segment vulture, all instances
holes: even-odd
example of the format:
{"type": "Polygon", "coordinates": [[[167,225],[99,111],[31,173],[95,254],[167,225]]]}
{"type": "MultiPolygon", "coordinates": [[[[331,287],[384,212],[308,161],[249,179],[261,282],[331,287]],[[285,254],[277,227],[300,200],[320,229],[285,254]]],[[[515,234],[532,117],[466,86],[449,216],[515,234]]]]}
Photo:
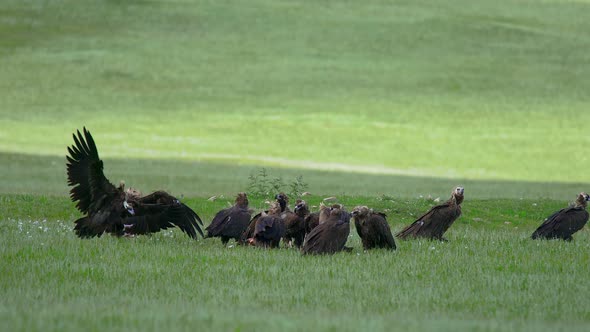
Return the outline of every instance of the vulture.
{"type": "Polygon", "coordinates": [[[386,219],[386,215],[382,213],[376,212],[366,206],[356,206],[351,213],[354,220],[355,227],[365,250],[376,248],[386,248],[392,250],[396,250],[396,245],[389,225],[386,219]]]}
{"type": "Polygon", "coordinates": [[[74,230],[77,235],[82,238],[100,237],[104,233],[108,233],[118,236],[128,236],[152,233],[175,226],[179,228],[191,238],[196,238],[198,233],[203,236],[201,219],[194,211],[174,197],[163,191],[158,191],[143,197],[140,192],[131,188],[125,191],[123,181],[117,188],[106,178],[103,172],[103,163],[99,156],[94,140],[89,131],[85,127],[82,134],[79,130],[73,134],[74,144],[68,147],[67,166],[68,185],[72,187],[69,195],[79,211],[86,215],[76,220],[74,230]]]}
{"type": "Polygon", "coordinates": [[[319,224],[324,222],[330,215],[330,211],[331,211],[330,207],[325,206],[323,203],[320,203],[320,211],[309,214],[304,220],[305,233],[306,235],[310,233],[312,229],[319,225],[319,224]]]}
{"type": "MultiPolygon", "coordinates": [[[[254,234],[255,227],[257,220],[261,217],[263,213],[262,212],[255,215],[250,221],[246,229],[242,233],[238,242],[239,244],[243,244],[247,243],[249,239],[253,238],[254,234]]],[[[289,211],[288,206],[288,199],[287,195],[283,193],[278,193],[275,197],[276,202],[279,206],[280,209],[279,216],[289,211]]],[[[265,210],[264,213],[268,214],[270,210],[265,210]]]]}
{"type": "Polygon", "coordinates": [[[213,219],[210,224],[206,229],[207,233],[207,237],[220,237],[223,244],[226,245],[230,239],[239,240],[241,235],[250,223],[251,213],[248,207],[249,202],[246,193],[240,192],[235,199],[235,204],[230,208],[224,209],[218,212],[213,219]]]}
{"type": "Polygon", "coordinates": [[[284,217],[284,214],[288,212],[290,212],[290,210],[288,206],[289,199],[287,195],[285,193],[281,192],[275,196],[276,202],[278,202],[280,206],[280,209],[281,217],[284,217]]]}
{"type": "Polygon", "coordinates": [[[256,246],[268,248],[277,248],[281,239],[285,234],[285,228],[283,219],[280,216],[282,207],[279,203],[273,202],[268,212],[269,213],[263,212],[260,217],[256,220],[253,237],[247,240],[249,243],[256,246]]]}
{"type": "Polygon", "coordinates": [[[464,187],[455,187],[452,192],[449,200],[442,204],[433,207],[413,223],[395,235],[400,239],[404,239],[421,237],[430,239],[434,239],[442,241],[448,241],[442,236],[457,218],[461,215],[461,206],[464,196],[464,187]]]}
{"type": "Polygon", "coordinates": [[[544,220],[544,222],[536,229],[532,235],[532,239],[561,239],[567,241],[572,241],[572,235],[584,227],[589,218],[589,214],[586,210],[587,203],[590,199],[590,197],[587,193],[583,192],[578,195],[576,200],[572,206],[559,210],[544,220]]]}
{"type": "Polygon", "coordinates": [[[317,225],[310,233],[306,235],[302,250],[302,255],[317,254],[333,254],[337,252],[349,249],[345,247],[350,231],[350,214],[341,207],[334,207],[330,208],[330,215],[325,221],[317,225]]]}
{"type": "Polygon", "coordinates": [[[293,244],[299,249],[303,243],[306,232],[305,225],[305,218],[310,214],[307,203],[303,200],[298,199],[294,208],[294,212],[287,212],[283,218],[285,225],[285,234],[284,239],[286,243],[293,244]]]}

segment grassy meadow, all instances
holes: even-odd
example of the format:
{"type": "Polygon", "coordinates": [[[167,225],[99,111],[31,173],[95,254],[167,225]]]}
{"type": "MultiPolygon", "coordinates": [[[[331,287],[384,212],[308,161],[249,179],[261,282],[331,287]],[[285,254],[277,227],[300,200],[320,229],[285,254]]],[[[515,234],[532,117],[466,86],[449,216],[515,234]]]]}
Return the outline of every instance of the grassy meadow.
{"type": "MultiPolygon", "coordinates": [[[[302,257],[296,249],[265,250],[234,245],[222,246],[219,239],[192,240],[176,229],[147,237],[121,239],[105,236],[99,239],[81,240],[72,235],[71,221],[78,214],[66,198],[8,195],[0,200],[0,208],[14,217],[3,220],[1,231],[3,247],[0,267],[3,273],[0,283],[3,294],[1,316],[6,331],[132,330],[155,331],[165,329],[177,331],[202,330],[248,331],[269,328],[275,330],[425,330],[448,331],[466,330],[487,331],[586,331],[590,317],[587,310],[586,281],[590,251],[590,233],[585,230],[576,235],[574,242],[550,241],[531,241],[528,237],[540,218],[561,205],[553,201],[509,200],[480,200],[465,202],[463,216],[448,233],[449,242],[415,241],[398,242],[398,250],[394,253],[382,250],[362,252],[359,237],[353,232],[347,244],[355,251],[327,257],[302,257]]],[[[344,197],[340,200],[349,207],[363,202],[386,212],[395,232],[434,202],[425,199],[393,200],[362,197],[344,197]]],[[[227,204],[225,200],[186,199],[206,220],[227,204]]],[[[322,198],[315,196],[307,199],[315,204],[322,198]]],[[[261,200],[253,200],[254,206],[262,206],[261,200]]]]}
{"type": "MultiPolygon", "coordinates": [[[[585,295],[589,256],[590,234],[584,228],[572,243],[528,241],[528,236],[548,214],[567,205],[580,191],[588,191],[590,60],[590,1],[559,0],[350,1],[344,0],[301,1],[111,0],[5,0],[0,3],[0,305],[0,331],[144,330],[291,330],[584,331],[590,329],[589,301],[585,295]],[[215,239],[190,240],[176,230],[134,239],[100,238],[82,242],[72,233],[72,221],[80,216],[69,199],[65,171],[66,146],[72,144],[71,133],[85,126],[93,133],[108,176],[115,184],[121,179],[145,192],[162,188],[181,198],[208,222],[218,209],[228,206],[236,192],[251,190],[249,177],[267,169],[271,179],[281,178],[285,188],[299,175],[308,186],[309,200],[316,207],[324,197],[335,196],[349,208],[362,203],[386,212],[395,232],[460,184],[466,187],[463,215],[448,232],[449,243],[413,241],[399,243],[398,252],[363,252],[354,229],[348,243],[355,251],[330,257],[301,257],[295,249],[268,251],[233,246],[225,248],[215,239]]],[[[252,207],[263,210],[266,197],[252,197],[252,207]]]]}

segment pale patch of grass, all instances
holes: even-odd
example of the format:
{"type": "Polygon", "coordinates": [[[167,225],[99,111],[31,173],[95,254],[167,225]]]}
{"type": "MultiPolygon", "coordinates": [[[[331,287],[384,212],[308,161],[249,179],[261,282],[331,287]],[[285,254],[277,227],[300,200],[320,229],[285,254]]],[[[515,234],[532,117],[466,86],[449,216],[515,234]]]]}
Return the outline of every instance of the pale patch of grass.
{"type": "MultiPolygon", "coordinates": [[[[286,183],[283,190],[289,191],[288,182],[300,176],[309,186],[307,190],[315,195],[335,196],[348,196],[352,195],[375,196],[385,195],[409,198],[427,197],[445,199],[449,198],[451,189],[457,185],[464,185],[467,199],[496,198],[549,198],[566,202],[574,199],[576,194],[582,191],[588,191],[588,185],[583,183],[563,183],[516,181],[445,179],[415,176],[387,175],[277,168],[269,167],[268,171],[271,177],[282,177],[286,183]]],[[[231,198],[239,191],[248,191],[249,176],[258,174],[261,166],[198,161],[189,161],[150,159],[110,159],[104,159],[105,175],[115,184],[124,179],[127,185],[147,192],[160,189],[168,190],[175,195],[206,197],[224,195],[231,198]]],[[[0,153],[0,167],[4,172],[4,179],[0,192],[25,194],[29,193],[46,194],[63,196],[68,194],[65,165],[65,157],[56,157],[0,153]]]]}

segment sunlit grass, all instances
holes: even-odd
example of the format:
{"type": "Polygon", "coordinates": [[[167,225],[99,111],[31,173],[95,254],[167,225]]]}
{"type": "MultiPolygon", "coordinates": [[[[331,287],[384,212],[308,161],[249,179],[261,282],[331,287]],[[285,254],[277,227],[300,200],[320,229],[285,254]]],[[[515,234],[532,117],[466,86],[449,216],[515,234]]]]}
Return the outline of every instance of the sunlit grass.
{"type": "Polygon", "coordinates": [[[584,3],[510,1],[510,5],[487,1],[459,3],[442,1],[435,6],[395,2],[366,4],[334,1],[285,3],[260,0],[244,4],[237,2],[83,2],[65,0],[39,3],[5,2],[0,17],[3,37],[0,46],[3,56],[0,122],[0,152],[63,155],[72,131],[85,125],[95,134],[103,158],[149,158],[322,169],[348,169],[353,171],[480,180],[523,180],[541,182],[588,183],[590,179],[586,171],[588,136],[586,130],[589,81],[588,59],[590,40],[579,32],[589,30],[584,3]]]}

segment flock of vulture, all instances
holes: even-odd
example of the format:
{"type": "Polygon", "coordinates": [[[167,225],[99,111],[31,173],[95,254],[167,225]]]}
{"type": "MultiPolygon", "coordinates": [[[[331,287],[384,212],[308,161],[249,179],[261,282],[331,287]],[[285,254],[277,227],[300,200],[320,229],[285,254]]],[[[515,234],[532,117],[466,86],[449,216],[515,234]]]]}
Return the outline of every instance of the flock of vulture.
{"type": "MultiPolygon", "coordinates": [[[[268,209],[252,217],[246,193],[239,193],[233,206],[218,212],[203,234],[203,222],[192,209],[164,191],[158,191],[144,196],[137,190],[124,188],[124,182],[115,187],[105,176],[95,143],[89,131],[84,128],[73,135],[74,145],[68,147],[67,166],[68,183],[71,187],[70,196],[77,207],[85,216],[75,221],[74,231],[80,238],[100,237],[104,232],[119,236],[132,236],[157,232],[172,227],[177,227],[192,238],[196,238],[198,233],[203,237],[219,237],[225,245],[232,238],[239,244],[273,248],[278,247],[281,239],[285,245],[298,247],[303,254],[331,254],[352,249],[345,246],[350,232],[350,222],[352,218],[365,250],[376,248],[396,249],[396,244],[385,214],[374,211],[366,206],[358,206],[348,213],[340,203],[329,206],[320,203],[320,210],[312,213],[304,200],[297,200],[291,212],[288,197],[283,193],[278,193],[268,209]]],[[[396,234],[397,239],[423,238],[446,241],[443,235],[460,215],[464,192],[463,187],[455,187],[447,201],[430,209],[415,221],[396,234]]],[[[586,209],[590,196],[580,192],[574,204],[549,216],[532,234],[532,239],[559,239],[571,241],[572,235],[583,227],[590,217],[586,209]]]]}

